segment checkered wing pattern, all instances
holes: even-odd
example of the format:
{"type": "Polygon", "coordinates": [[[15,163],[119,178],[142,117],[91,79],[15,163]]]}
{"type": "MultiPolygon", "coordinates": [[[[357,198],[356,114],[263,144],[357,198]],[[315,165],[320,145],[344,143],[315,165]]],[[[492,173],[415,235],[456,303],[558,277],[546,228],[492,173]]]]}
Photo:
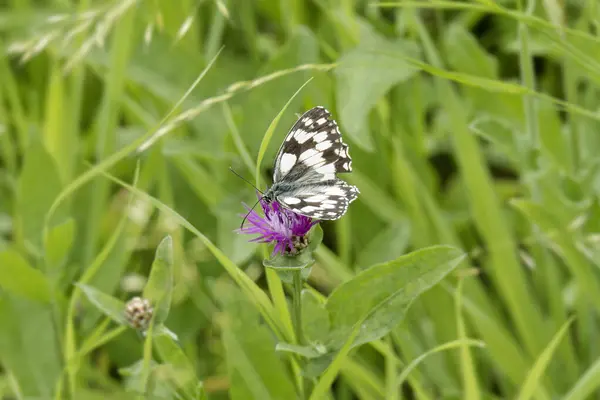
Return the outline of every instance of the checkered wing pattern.
{"type": "Polygon", "coordinates": [[[303,114],[290,130],[279,150],[275,161],[273,181],[280,188],[277,198],[279,203],[297,213],[318,219],[337,219],[345,213],[349,205],[357,196],[359,192],[357,188],[336,177],[336,173],[346,173],[352,171],[352,162],[348,150],[348,145],[343,142],[337,123],[331,118],[331,114],[324,107],[315,107],[303,114]]]}

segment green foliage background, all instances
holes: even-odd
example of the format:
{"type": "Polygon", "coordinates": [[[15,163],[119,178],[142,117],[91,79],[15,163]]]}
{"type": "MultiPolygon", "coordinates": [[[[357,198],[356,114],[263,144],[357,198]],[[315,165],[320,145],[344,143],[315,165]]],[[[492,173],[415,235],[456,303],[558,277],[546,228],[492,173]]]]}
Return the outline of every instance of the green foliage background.
{"type": "MultiPolygon", "coordinates": [[[[383,399],[600,398],[600,266],[598,234],[600,227],[600,113],[600,6],[596,0],[353,1],[349,0],[162,0],[67,1],[6,0],[0,10],[0,256],[0,399],[128,399],[145,388],[146,398],[287,399],[318,392],[331,399],[383,399]],[[290,289],[273,270],[262,267],[263,249],[232,231],[240,225],[241,202],[252,203],[255,191],[228,171],[228,166],[265,185],[279,142],[298,114],[317,104],[331,109],[352,152],[354,172],[342,177],[360,188],[361,195],[339,222],[322,224],[324,235],[302,301],[307,333],[319,338],[332,309],[352,309],[369,295],[353,296],[348,283],[323,305],[333,290],[362,272],[422,264],[422,254],[444,254],[441,247],[404,255],[440,243],[463,249],[468,256],[458,269],[413,302],[404,316],[404,303],[380,321],[402,321],[383,337],[352,348],[351,330],[345,331],[326,372],[294,354],[314,351],[281,344],[292,337],[290,289]],[[118,307],[142,291],[160,307],[156,331],[145,337],[103,315],[119,320],[118,307]],[[302,382],[313,365],[315,379],[302,382]]],[[[397,274],[406,304],[445,274],[428,280],[397,274]]]]}

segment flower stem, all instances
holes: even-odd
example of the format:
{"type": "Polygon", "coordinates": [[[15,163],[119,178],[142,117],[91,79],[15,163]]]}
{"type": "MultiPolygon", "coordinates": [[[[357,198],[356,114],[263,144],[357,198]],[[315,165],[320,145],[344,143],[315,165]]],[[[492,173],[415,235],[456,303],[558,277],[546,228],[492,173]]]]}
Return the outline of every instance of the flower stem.
{"type": "Polygon", "coordinates": [[[297,344],[301,345],[305,343],[302,327],[301,299],[302,288],[303,286],[302,276],[302,272],[299,268],[299,270],[293,272],[293,308],[294,324],[294,328],[296,339],[297,344]]]}
{"type": "MultiPolygon", "coordinates": [[[[293,322],[296,339],[296,344],[303,345],[306,343],[303,332],[302,325],[302,321],[301,298],[303,285],[302,270],[298,269],[292,273],[293,275],[293,296],[292,300],[293,304],[293,322]]],[[[306,399],[311,390],[310,382],[306,377],[301,377],[300,398],[302,399],[306,399]]],[[[301,369],[303,370],[305,366],[305,360],[300,360],[301,369]]]]}

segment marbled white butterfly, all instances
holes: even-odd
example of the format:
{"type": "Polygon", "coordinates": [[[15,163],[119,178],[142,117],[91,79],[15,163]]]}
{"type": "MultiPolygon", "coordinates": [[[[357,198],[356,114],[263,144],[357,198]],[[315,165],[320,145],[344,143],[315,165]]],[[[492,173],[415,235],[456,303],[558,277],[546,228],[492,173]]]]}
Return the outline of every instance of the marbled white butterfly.
{"type": "Polygon", "coordinates": [[[325,108],[317,106],[304,113],[293,126],[287,135],[278,152],[274,165],[273,184],[264,195],[266,202],[275,200],[283,206],[295,212],[315,219],[332,220],[340,218],[346,211],[350,202],[356,199],[359,192],[357,188],[337,178],[335,173],[352,172],[351,159],[348,153],[348,145],[342,142],[341,134],[336,123],[325,108]]]}

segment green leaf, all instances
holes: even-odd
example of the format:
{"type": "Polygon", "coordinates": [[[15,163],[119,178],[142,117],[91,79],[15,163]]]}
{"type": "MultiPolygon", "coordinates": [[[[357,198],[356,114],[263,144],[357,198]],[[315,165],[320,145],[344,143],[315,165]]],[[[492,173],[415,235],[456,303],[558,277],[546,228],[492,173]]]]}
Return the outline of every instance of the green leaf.
{"type": "Polygon", "coordinates": [[[528,400],[534,396],[546,369],[551,360],[552,356],[563,338],[568,331],[569,327],[575,318],[572,318],[565,322],[559,331],[554,336],[550,342],[539,356],[534,364],[521,388],[520,392],[516,398],[518,400],[528,400]]]}
{"type": "Polygon", "coordinates": [[[518,148],[513,137],[516,127],[509,124],[503,119],[492,116],[485,115],[477,118],[471,122],[469,128],[475,133],[491,142],[508,157],[515,161],[518,154],[518,148]]]}
{"type": "Polygon", "coordinates": [[[87,298],[96,308],[116,322],[125,325],[129,325],[124,315],[125,303],[114,297],[104,293],[93,287],[83,284],[78,283],[77,285],[83,292],[87,298]]]}
{"type": "Polygon", "coordinates": [[[66,260],[72,247],[75,236],[76,225],[74,219],[71,218],[47,231],[44,242],[46,261],[49,266],[53,268],[59,268],[66,260]]]}
{"type": "Polygon", "coordinates": [[[539,102],[537,109],[538,113],[537,117],[538,121],[540,137],[540,143],[544,154],[551,159],[555,166],[559,167],[563,171],[568,171],[571,166],[571,150],[563,131],[562,124],[556,108],[544,102],[539,102]]]}
{"type": "Polygon", "coordinates": [[[477,76],[493,79],[497,77],[497,61],[483,49],[475,37],[471,34],[459,23],[455,23],[450,25],[444,37],[444,41],[448,62],[454,69],[477,76]]]}
{"type": "Polygon", "coordinates": [[[154,344],[157,351],[161,359],[172,369],[169,374],[176,384],[178,388],[186,393],[191,397],[196,390],[197,383],[197,379],[194,367],[181,348],[175,341],[173,337],[162,326],[158,326],[153,336],[154,344]]]}
{"type": "Polygon", "coordinates": [[[154,261],[151,269],[149,278],[143,292],[143,297],[149,300],[154,309],[154,316],[156,325],[164,322],[168,315],[171,303],[173,284],[173,245],[171,236],[166,236],[157,247],[154,261]]]}
{"type": "Polygon", "coordinates": [[[600,387],[600,359],[597,359],[582,375],[567,394],[563,398],[563,400],[577,400],[590,398],[592,394],[597,392],[600,387]]]}
{"type": "Polygon", "coordinates": [[[264,135],[260,145],[259,152],[257,158],[255,174],[256,183],[256,187],[260,187],[261,168],[261,164],[271,139],[276,128],[279,122],[285,111],[289,106],[294,99],[302,90],[312,79],[312,78],[307,81],[289,98],[287,102],[280,111],[277,115],[271,122],[267,130],[264,135]]]}
{"type": "Polygon", "coordinates": [[[45,105],[45,114],[43,130],[43,138],[45,146],[56,162],[59,171],[61,176],[65,181],[71,178],[74,164],[73,162],[78,154],[77,147],[79,138],[77,136],[78,130],[74,129],[68,117],[73,113],[69,106],[65,93],[67,84],[66,76],[63,74],[61,64],[56,62],[49,71],[50,75],[48,80],[47,95],[45,105]]]}
{"type": "Polygon", "coordinates": [[[316,224],[311,230],[309,234],[309,244],[306,250],[306,251],[313,252],[318,248],[321,243],[323,239],[323,232],[322,228],[320,224],[316,224]]]}
{"type": "Polygon", "coordinates": [[[385,228],[366,245],[360,252],[357,258],[356,264],[361,270],[373,265],[389,261],[397,258],[404,254],[409,243],[411,230],[408,220],[403,222],[393,223],[385,228]]]}
{"type": "Polygon", "coordinates": [[[309,359],[318,357],[323,356],[326,352],[325,347],[313,346],[304,346],[287,343],[283,342],[279,342],[276,346],[276,350],[296,354],[309,359]]]}
{"type": "Polygon", "coordinates": [[[434,348],[422,354],[405,366],[397,380],[397,385],[400,387],[404,382],[412,371],[429,356],[433,355],[442,351],[469,346],[474,346],[482,348],[486,345],[481,341],[475,340],[468,338],[463,338],[455,341],[445,343],[434,348]]]}
{"type": "Polygon", "coordinates": [[[3,293],[0,297],[0,348],[0,360],[5,371],[9,371],[20,390],[18,398],[27,399],[52,399],[56,383],[62,370],[61,357],[57,343],[61,342],[56,332],[51,305],[30,301],[3,293]]]}
{"type": "Polygon", "coordinates": [[[371,267],[338,287],[327,300],[326,306],[331,322],[331,331],[326,346],[332,349],[339,349],[345,341],[359,321],[364,321],[358,332],[354,346],[377,339],[385,335],[403,319],[406,310],[414,299],[441,280],[460,263],[465,256],[459,249],[449,246],[434,246],[400,257],[393,261],[371,267]]]}
{"type": "Polygon", "coordinates": [[[369,135],[368,120],[368,114],[381,97],[395,85],[410,78],[416,73],[416,69],[402,59],[408,54],[417,58],[418,49],[414,42],[406,41],[398,41],[391,43],[382,39],[352,50],[341,57],[339,61],[339,66],[335,71],[337,80],[336,85],[336,97],[338,101],[339,119],[344,132],[358,145],[369,152],[374,150],[373,141],[369,135]]]}
{"type": "MultiPolygon", "coordinates": [[[[473,399],[481,399],[481,390],[478,383],[477,374],[471,351],[468,347],[468,339],[466,335],[466,329],[463,312],[463,291],[464,279],[460,279],[455,294],[455,306],[457,333],[461,344],[460,349],[461,371],[463,387],[466,398],[473,399]]],[[[480,347],[485,344],[480,343],[480,347]]]]}
{"type": "Polygon", "coordinates": [[[263,265],[266,267],[273,268],[279,270],[291,271],[295,270],[302,269],[311,265],[314,261],[313,257],[311,252],[306,251],[302,251],[299,255],[295,256],[278,254],[275,255],[271,258],[263,260],[263,265]]]}
{"type": "Polygon", "coordinates": [[[335,357],[336,353],[328,353],[315,358],[307,359],[304,367],[302,372],[304,376],[310,379],[317,379],[322,376],[324,372],[328,367],[331,363],[335,357]]]}
{"type": "Polygon", "coordinates": [[[302,290],[302,326],[305,337],[312,343],[324,344],[326,342],[330,327],[329,315],[325,307],[311,291],[307,290],[302,290]]]}
{"type": "Polygon", "coordinates": [[[61,190],[61,183],[54,159],[50,156],[41,143],[36,142],[26,151],[23,168],[18,180],[16,208],[17,222],[16,230],[19,240],[30,246],[37,252],[41,252],[44,226],[46,214],[61,190]]]}
{"type": "Polygon", "coordinates": [[[175,389],[166,378],[169,377],[170,370],[170,366],[159,364],[152,360],[148,366],[149,372],[152,377],[151,384],[147,384],[145,376],[146,372],[143,360],[139,360],[133,364],[119,369],[119,374],[124,377],[124,386],[130,394],[130,398],[137,396],[132,396],[131,393],[144,394],[146,398],[161,399],[172,399],[178,397],[175,389]]]}
{"type": "Polygon", "coordinates": [[[33,301],[47,303],[51,302],[52,294],[51,286],[46,277],[40,270],[33,268],[18,252],[8,249],[0,252],[0,288],[12,294],[26,298],[33,301]]]}
{"type": "Polygon", "coordinates": [[[346,339],[337,355],[333,359],[325,371],[320,377],[311,394],[308,400],[317,400],[323,398],[323,397],[329,389],[343,365],[361,330],[361,325],[365,322],[365,317],[364,317],[356,321],[356,325],[352,327],[347,338],[346,339]]]}
{"type": "MultiPolygon", "coordinates": [[[[498,62],[495,57],[488,53],[474,35],[459,23],[452,23],[444,34],[443,44],[448,64],[455,70],[473,77],[488,79],[492,82],[499,82],[498,75],[498,62]]],[[[509,121],[522,122],[522,98],[505,93],[499,93],[491,97],[486,87],[479,88],[465,85],[460,87],[465,99],[464,103],[483,115],[500,117],[509,121]]]]}

